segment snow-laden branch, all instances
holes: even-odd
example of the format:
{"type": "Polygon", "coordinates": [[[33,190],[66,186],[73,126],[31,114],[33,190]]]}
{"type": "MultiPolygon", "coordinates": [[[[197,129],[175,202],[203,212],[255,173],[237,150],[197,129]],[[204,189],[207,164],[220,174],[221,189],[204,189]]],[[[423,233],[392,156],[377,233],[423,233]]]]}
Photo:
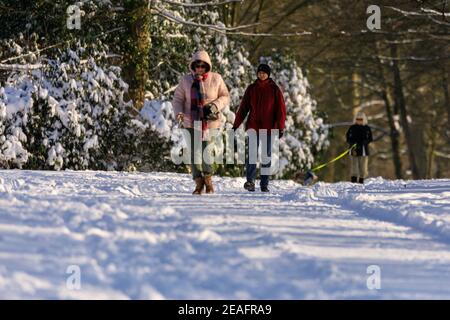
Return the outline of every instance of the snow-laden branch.
{"type": "Polygon", "coordinates": [[[39,63],[37,64],[6,64],[0,63],[0,70],[17,71],[25,71],[39,69],[43,67],[43,65],[39,63]]]}
{"type": "Polygon", "coordinates": [[[386,6],[386,8],[393,10],[400,13],[405,16],[433,16],[450,17],[450,13],[446,12],[441,12],[431,9],[425,8],[421,8],[421,12],[415,11],[408,11],[402,10],[398,8],[390,6],[386,6]]]}
{"type": "MultiPolygon", "coordinates": [[[[35,55],[47,50],[61,46],[65,44],[70,43],[70,41],[61,41],[61,42],[42,48],[35,51],[24,54],[17,56],[11,57],[4,60],[0,61],[0,64],[19,59],[30,56],[35,55]]],[[[95,39],[104,35],[115,32],[124,30],[124,28],[123,27],[119,27],[109,30],[110,31],[105,31],[93,36],[92,38],[95,39]]]]}
{"type": "Polygon", "coordinates": [[[360,105],[360,109],[366,109],[371,107],[376,106],[384,105],[386,103],[382,100],[370,100],[360,105]]]}
{"type": "Polygon", "coordinates": [[[187,35],[179,34],[166,34],[162,35],[151,35],[152,38],[173,38],[177,39],[182,38],[188,38],[188,36],[187,35]]]}
{"type": "Polygon", "coordinates": [[[156,13],[162,17],[167,19],[173,22],[185,25],[196,27],[207,28],[214,31],[224,34],[230,35],[234,35],[258,37],[295,37],[309,35],[313,33],[304,31],[302,32],[279,34],[269,33],[254,33],[250,32],[240,31],[238,30],[250,28],[257,26],[258,24],[245,25],[234,27],[227,27],[223,25],[204,24],[195,22],[181,18],[176,16],[170,12],[162,8],[155,6],[153,9],[156,13]]]}
{"type": "Polygon", "coordinates": [[[450,13],[442,11],[442,12],[427,8],[420,8],[420,11],[408,11],[402,10],[398,8],[390,6],[386,6],[386,8],[390,9],[396,12],[398,12],[407,17],[410,16],[414,16],[425,17],[434,22],[435,23],[447,26],[450,26],[450,23],[446,22],[446,17],[450,17],[450,13]],[[442,20],[436,18],[441,16],[442,20]]]}
{"type": "Polygon", "coordinates": [[[436,150],[435,152],[434,150],[434,154],[439,157],[450,159],[450,154],[445,154],[447,153],[441,152],[436,150]]]}
{"type": "Polygon", "coordinates": [[[65,43],[66,42],[62,42],[55,44],[35,51],[24,54],[17,56],[11,57],[4,60],[0,61],[0,64],[19,59],[29,56],[33,55],[38,54],[43,51],[53,48],[57,47],[65,43]]]}
{"type": "Polygon", "coordinates": [[[288,33],[281,34],[267,33],[260,33],[240,32],[229,32],[226,34],[231,35],[239,35],[243,36],[260,37],[295,37],[308,35],[312,35],[312,33],[307,31],[302,31],[304,32],[288,33]]]}
{"type": "Polygon", "coordinates": [[[212,6],[216,6],[225,5],[231,3],[241,3],[245,0],[228,0],[216,2],[210,1],[212,2],[198,3],[184,3],[168,0],[162,0],[162,2],[172,5],[176,5],[186,7],[199,7],[212,6]]]}
{"type": "Polygon", "coordinates": [[[393,61],[406,61],[406,60],[410,61],[425,62],[430,61],[434,61],[445,60],[450,58],[450,56],[446,56],[438,57],[440,56],[430,57],[417,57],[413,56],[407,57],[392,57],[379,55],[375,57],[382,60],[393,61]]]}
{"type": "Polygon", "coordinates": [[[446,26],[450,26],[450,23],[448,23],[443,20],[439,20],[432,16],[428,16],[428,20],[429,19],[434,22],[438,24],[444,25],[446,26]]]}
{"type": "Polygon", "coordinates": [[[162,8],[156,6],[151,8],[159,15],[173,22],[177,23],[196,27],[207,28],[224,34],[230,31],[234,31],[251,27],[255,27],[257,24],[246,25],[234,27],[227,27],[223,25],[206,24],[198,23],[178,17],[174,15],[170,12],[162,8]]]}
{"type": "Polygon", "coordinates": [[[422,8],[422,11],[426,13],[431,14],[438,16],[450,17],[450,12],[440,12],[432,9],[426,8],[422,8]]]}
{"type": "MultiPolygon", "coordinates": [[[[411,39],[393,40],[385,40],[382,42],[389,44],[409,44],[413,43],[429,41],[429,39],[423,38],[418,38],[416,39],[411,39]]],[[[449,38],[448,40],[450,40],[449,38]]]]}

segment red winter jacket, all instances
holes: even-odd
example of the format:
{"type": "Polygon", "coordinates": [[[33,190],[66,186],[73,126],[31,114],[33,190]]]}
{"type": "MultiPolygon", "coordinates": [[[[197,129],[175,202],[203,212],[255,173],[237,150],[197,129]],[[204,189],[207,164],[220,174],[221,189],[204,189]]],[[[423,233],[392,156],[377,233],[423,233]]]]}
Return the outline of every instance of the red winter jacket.
{"type": "Polygon", "coordinates": [[[242,123],[247,115],[249,114],[246,126],[246,130],[251,129],[259,130],[260,129],[265,129],[269,130],[274,129],[284,130],[286,117],[286,108],[283,95],[280,89],[273,80],[270,78],[265,81],[257,80],[247,88],[244,96],[237,113],[233,128],[238,128],[242,123]]]}

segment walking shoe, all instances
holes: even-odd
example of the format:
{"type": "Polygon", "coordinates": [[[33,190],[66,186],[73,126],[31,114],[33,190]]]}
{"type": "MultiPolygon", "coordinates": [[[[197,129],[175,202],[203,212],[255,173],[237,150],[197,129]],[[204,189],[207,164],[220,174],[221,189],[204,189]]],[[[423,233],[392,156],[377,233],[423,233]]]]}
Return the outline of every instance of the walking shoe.
{"type": "Polygon", "coordinates": [[[364,184],[364,178],[359,178],[359,181],[357,181],[361,184],[364,184]]]}
{"type": "Polygon", "coordinates": [[[351,182],[353,183],[357,183],[357,177],[356,176],[352,176],[351,178],[351,182]]]}
{"type": "Polygon", "coordinates": [[[204,192],[203,191],[205,185],[205,181],[203,177],[199,177],[195,179],[196,187],[193,193],[193,195],[200,195],[204,192]]]}
{"type": "Polygon", "coordinates": [[[205,175],[204,181],[206,188],[206,193],[209,194],[214,193],[214,188],[212,182],[212,176],[210,175],[206,176],[205,175]]]}
{"type": "Polygon", "coordinates": [[[255,186],[254,182],[251,182],[247,181],[246,183],[245,181],[244,188],[245,189],[248,191],[253,192],[255,191],[255,186]]]}
{"type": "Polygon", "coordinates": [[[263,186],[262,188],[261,186],[261,191],[264,192],[269,192],[269,190],[267,186],[263,186]]]}

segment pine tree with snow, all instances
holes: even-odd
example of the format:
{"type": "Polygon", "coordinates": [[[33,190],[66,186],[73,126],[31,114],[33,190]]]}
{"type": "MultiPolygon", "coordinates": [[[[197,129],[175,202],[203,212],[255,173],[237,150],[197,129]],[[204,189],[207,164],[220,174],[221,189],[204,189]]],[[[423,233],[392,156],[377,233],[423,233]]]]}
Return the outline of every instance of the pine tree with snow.
{"type": "Polygon", "coordinates": [[[27,163],[30,153],[25,149],[24,145],[27,141],[27,137],[23,131],[26,126],[28,111],[32,106],[32,87],[30,81],[24,83],[19,87],[8,85],[4,87],[0,87],[0,166],[4,168],[10,168],[15,167],[20,168],[27,163]]]}

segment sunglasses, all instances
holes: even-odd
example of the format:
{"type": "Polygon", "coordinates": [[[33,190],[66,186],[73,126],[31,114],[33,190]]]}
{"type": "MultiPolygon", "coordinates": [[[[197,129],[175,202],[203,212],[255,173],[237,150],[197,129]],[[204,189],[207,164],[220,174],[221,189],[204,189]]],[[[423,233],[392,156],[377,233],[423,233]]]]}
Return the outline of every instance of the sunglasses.
{"type": "Polygon", "coordinates": [[[206,69],[207,67],[207,65],[205,64],[196,64],[195,67],[196,68],[206,69]]]}

